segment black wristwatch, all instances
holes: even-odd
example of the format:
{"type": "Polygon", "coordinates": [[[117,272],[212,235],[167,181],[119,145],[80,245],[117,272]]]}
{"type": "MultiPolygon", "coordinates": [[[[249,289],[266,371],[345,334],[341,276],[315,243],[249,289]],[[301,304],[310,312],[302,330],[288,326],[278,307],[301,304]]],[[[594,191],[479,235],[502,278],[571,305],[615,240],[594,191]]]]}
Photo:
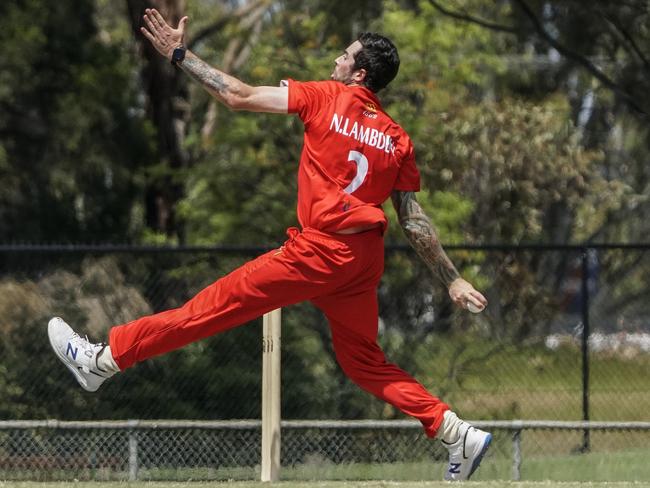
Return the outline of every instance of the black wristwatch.
{"type": "Polygon", "coordinates": [[[172,54],[171,60],[171,64],[176,65],[184,60],[186,52],[186,48],[183,46],[178,46],[180,47],[175,48],[172,54]]]}

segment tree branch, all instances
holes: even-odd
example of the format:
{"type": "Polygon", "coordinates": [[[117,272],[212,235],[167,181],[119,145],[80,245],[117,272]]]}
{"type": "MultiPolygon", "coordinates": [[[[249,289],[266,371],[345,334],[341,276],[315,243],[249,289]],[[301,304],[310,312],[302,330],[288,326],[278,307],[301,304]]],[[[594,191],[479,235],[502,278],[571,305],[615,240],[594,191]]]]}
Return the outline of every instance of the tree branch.
{"type": "Polygon", "coordinates": [[[188,49],[193,50],[196,45],[205,39],[224,28],[228,23],[235,19],[239,19],[245,17],[252,12],[263,5],[269,3],[268,0],[260,0],[255,2],[251,2],[238,9],[238,10],[218,19],[210,25],[206,26],[199,30],[187,44],[188,49]]]}
{"type": "Polygon", "coordinates": [[[460,20],[476,24],[492,30],[511,33],[516,33],[517,31],[515,27],[507,26],[498,24],[465,14],[447,9],[434,0],[429,0],[429,3],[437,10],[447,16],[460,20]]]}
{"type": "Polygon", "coordinates": [[[523,11],[528,18],[539,35],[551,46],[564,56],[582,65],[597,79],[605,86],[613,91],[618,95],[632,108],[640,114],[647,116],[648,114],[645,109],[638,105],[632,95],[621,88],[622,87],[604,73],[586,57],[568,48],[560,43],[549,34],[543,26],[541,22],[529,6],[524,0],[513,0],[523,11]]]}
{"type": "Polygon", "coordinates": [[[650,63],[643,53],[634,39],[628,31],[624,29],[618,22],[607,17],[603,12],[599,11],[600,16],[609,24],[613,27],[616,32],[626,41],[633,51],[641,61],[647,71],[650,71],[650,63]]]}
{"type": "MultiPolygon", "coordinates": [[[[267,6],[262,2],[257,10],[249,11],[249,15],[240,20],[240,27],[244,30],[249,30],[248,38],[246,40],[241,36],[232,38],[229,43],[224,53],[222,64],[222,70],[230,74],[235,73],[240,69],[250,56],[253,45],[259,37],[262,25],[263,15],[266,11],[267,6]]],[[[200,133],[203,147],[208,147],[213,134],[217,118],[218,108],[218,104],[215,99],[211,99],[204,120],[200,133]]]]}
{"type": "MultiPolygon", "coordinates": [[[[586,57],[572,50],[560,43],[547,32],[535,14],[524,0],[513,0],[523,11],[533,25],[538,34],[551,46],[565,57],[574,61],[584,67],[606,87],[615,93],[629,106],[638,113],[647,117],[649,112],[637,103],[633,95],[623,89],[620,85],[610,78],[586,57]]],[[[447,9],[434,0],[429,0],[430,4],[441,13],[455,19],[476,24],[492,30],[510,33],[517,33],[517,28],[506,26],[487,21],[470,15],[447,9]]],[[[644,65],[648,62],[632,38],[628,38],[629,34],[619,29],[622,35],[624,35],[637,55],[643,60],[644,65]]]]}

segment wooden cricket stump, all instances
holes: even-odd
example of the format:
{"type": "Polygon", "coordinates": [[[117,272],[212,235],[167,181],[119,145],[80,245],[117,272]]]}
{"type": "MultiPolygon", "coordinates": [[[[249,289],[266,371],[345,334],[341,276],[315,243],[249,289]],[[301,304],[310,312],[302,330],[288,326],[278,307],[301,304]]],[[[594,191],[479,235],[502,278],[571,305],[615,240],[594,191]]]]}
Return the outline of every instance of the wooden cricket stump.
{"type": "Polygon", "coordinates": [[[273,482],[279,480],[281,440],[281,430],[280,426],[281,416],[281,374],[280,369],[281,363],[280,359],[281,347],[281,310],[277,309],[264,315],[263,320],[263,361],[262,384],[262,421],[261,482],[273,482]]]}

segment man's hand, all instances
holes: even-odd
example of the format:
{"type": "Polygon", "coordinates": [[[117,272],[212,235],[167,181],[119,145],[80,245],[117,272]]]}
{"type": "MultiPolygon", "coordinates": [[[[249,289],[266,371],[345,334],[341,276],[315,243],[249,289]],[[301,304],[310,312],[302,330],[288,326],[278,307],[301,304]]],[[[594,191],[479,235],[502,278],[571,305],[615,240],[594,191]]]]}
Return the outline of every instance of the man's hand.
{"type": "MultiPolygon", "coordinates": [[[[228,107],[235,110],[247,110],[257,112],[288,113],[288,87],[272,87],[264,86],[252,87],[233,77],[209,65],[187,49],[183,62],[179,63],[179,67],[200,84],[212,95],[228,107]]],[[[183,45],[185,30],[188,16],[181,18],[177,28],[173,29],[164,19],[156,9],[146,9],[143,17],[145,25],[140,28],[143,35],[151,42],[155,49],[167,59],[171,60],[174,49],[183,45]]]]}
{"type": "Polygon", "coordinates": [[[458,306],[464,309],[468,309],[468,302],[472,303],[480,310],[484,309],[487,305],[487,299],[468,282],[462,278],[459,277],[453,281],[449,287],[449,294],[453,302],[458,306]]]}
{"type": "Polygon", "coordinates": [[[175,29],[168,25],[160,13],[155,9],[145,9],[144,22],[146,26],[140,28],[142,33],[152,44],[159,53],[170,60],[174,49],[183,45],[185,29],[188,18],[187,16],[181,18],[177,28],[175,29]]]}

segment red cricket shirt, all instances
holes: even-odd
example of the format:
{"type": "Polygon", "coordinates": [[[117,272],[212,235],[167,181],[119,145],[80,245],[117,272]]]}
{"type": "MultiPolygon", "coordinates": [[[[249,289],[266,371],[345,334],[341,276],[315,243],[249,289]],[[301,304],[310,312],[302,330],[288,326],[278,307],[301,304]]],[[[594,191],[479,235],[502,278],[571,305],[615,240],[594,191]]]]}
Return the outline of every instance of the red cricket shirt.
{"type": "Polygon", "coordinates": [[[420,191],[420,181],[411,140],[404,130],[384,112],[375,94],[364,86],[350,86],[334,81],[299,82],[288,79],[288,111],[299,115],[305,126],[304,141],[298,173],[298,218],[302,228],[309,227],[328,232],[380,223],[385,231],[387,220],[381,206],[394,190],[407,191],[420,191]]]}

